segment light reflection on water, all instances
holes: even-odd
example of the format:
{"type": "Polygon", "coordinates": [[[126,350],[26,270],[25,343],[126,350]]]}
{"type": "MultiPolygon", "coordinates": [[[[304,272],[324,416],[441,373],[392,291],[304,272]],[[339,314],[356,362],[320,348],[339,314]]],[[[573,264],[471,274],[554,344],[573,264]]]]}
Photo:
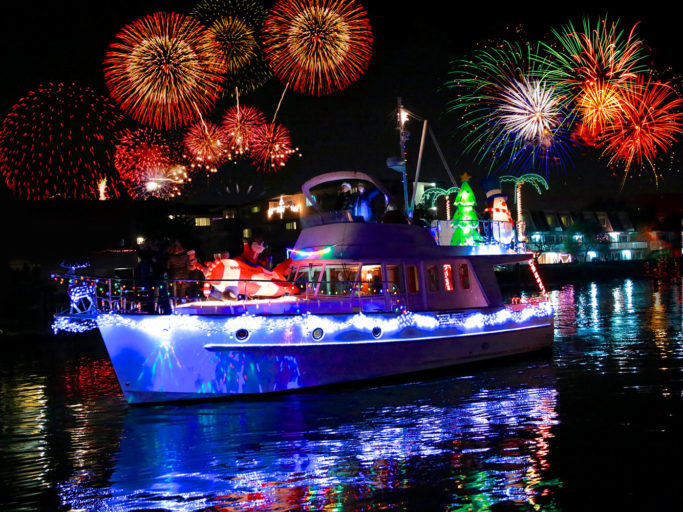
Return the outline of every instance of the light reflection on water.
{"type": "Polygon", "coordinates": [[[660,457],[681,434],[681,345],[681,287],[665,284],[655,290],[650,281],[622,281],[568,285],[550,293],[556,313],[556,344],[552,354],[457,370],[417,382],[367,386],[281,396],[272,399],[133,408],[124,404],[113,371],[99,340],[72,341],[21,347],[0,354],[0,434],[0,509],[89,510],[354,510],[371,508],[405,510],[554,510],[573,509],[590,497],[592,503],[634,505],[644,484],[658,482],[658,493],[644,493],[651,505],[666,503],[676,488],[660,457]],[[655,465],[665,470],[655,476],[641,470],[655,465]],[[636,473],[639,485],[623,485],[636,473]]]}

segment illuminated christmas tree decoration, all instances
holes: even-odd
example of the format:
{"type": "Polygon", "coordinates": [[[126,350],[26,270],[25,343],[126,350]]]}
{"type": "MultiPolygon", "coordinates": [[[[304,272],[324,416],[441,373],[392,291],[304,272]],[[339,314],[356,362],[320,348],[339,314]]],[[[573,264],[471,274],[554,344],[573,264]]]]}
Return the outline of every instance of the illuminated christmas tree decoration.
{"type": "Polygon", "coordinates": [[[484,240],[477,230],[479,225],[479,220],[474,208],[477,203],[473,192],[468,182],[469,176],[465,173],[462,177],[462,184],[455,199],[457,209],[452,221],[454,232],[451,241],[451,245],[464,245],[471,246],[480,244],[484,240]]]}

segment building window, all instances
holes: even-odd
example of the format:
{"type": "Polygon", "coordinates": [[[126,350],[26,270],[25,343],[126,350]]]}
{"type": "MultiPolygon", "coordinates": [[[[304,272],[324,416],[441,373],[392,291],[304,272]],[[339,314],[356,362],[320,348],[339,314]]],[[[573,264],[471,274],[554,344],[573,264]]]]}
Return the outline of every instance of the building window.
{"type": "Polygon", "coordinates": [[[285,225],[285,229],[288,230],[296,230],[297,228],[297,222],[295,221],[291,221],[293,222],[287,222],[285,225]]]}
{"type": "Polygon", "coordinates": [[[251,209],[251,213],[259,213],[261,210],[260,206],[253,206],[251,209]]]}
{"type": "Polygon", "coordinates": [[[232,219],[236,218],[236,211],[233,209],[228,209],[223,211],[223,218],[228,219],[232,219]]]}
{"type": "Polygon", "coordinates": [[[252,232],[250,228],[247,228],[243,229],[243,238],[246,239],[250,238],[252,234],[252,232]]]}
{"type": "Polygon", "coordinates": [[[195,226],[200,227],[206,227],[211,225],[211,218],[198,217],[196,218],[195,219],[195,226]]]}

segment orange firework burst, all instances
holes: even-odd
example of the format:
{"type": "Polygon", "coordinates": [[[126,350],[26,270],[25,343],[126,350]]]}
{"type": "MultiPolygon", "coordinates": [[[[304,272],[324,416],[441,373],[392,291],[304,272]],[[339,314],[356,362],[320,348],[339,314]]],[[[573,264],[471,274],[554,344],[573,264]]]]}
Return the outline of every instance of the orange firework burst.
{"type": "Polygon", "coordinates": [[[267,10],[257,2],[253,0],[201,0],[190,13],[211,31],[219,45],[225,59],[226,69],[226,94],[235,94],[235,88],[243,93],[252,91],[264,84],[272,75],[263,55],[260,39],[267,10]]]}
{"type": "Polygon", "coordinates": [[[186,168],[178,162],[179,159],[174,158],[174,152],[170,144],[159,134],[147,128],[133,131],[125,130],[119,135],[114,158],[114,163],[126,186],[132,198],[143,198],[153,197],[167,199],[179,196],[183,185],[187,179],[186,168]]]}
{"type": "Polygon", "coordinates": [[[620,162],[624,164],[626,175],[634,162],[640,166],[646,161],[652,166],[658,150],[668,150],[675,141],[675,135],[683,132],[683,114],[678,110],[683,101],[675,95],[670,85],[640,78],[630,81],[621,88],[621,114],[606,127],[602,137],[604,154],[609,156],[609,163],[620,162]]]}
{"type": "Polygon", "coordinates": [[[184,144],[186,148],[192,156],[194,161],[192,167],[203,167],[210,172],[217,172],[217,166],[224,162],[232,157],[230,150],[230,144],[228,136],[224,128],[208,121],[200,120],[189,129],[184,138],[184,144]]]}
{"type": "Polygon", "coordinates": [[[591,137],[599,136],[603,129],[607,126],[619,116],[622,109],[620,92],[619,88],[614,85],[604,82],[598,81],[587,83],[577,99],[577,104],[582,120],[584,129],[588,131],[588,135],[591,137]]]}
{"type": "Polygon", "coordinates": [[[274,123],[259,125],[254,131],[254,135],[251,150],[251,155],[258,169],[264,171],[276,171],[285,165],[291,154],[297,150],[291,147],[291,141],[288,128],[274,123]]]}
{"type": "Polygon", "coordinates": [[[345,88],[355,81],[367,68],[372,54],[372,34],[366,12],[352,0],[279,0],[266,18],[264,30],[265,34],[264,50],[275,75],[283,82],[300,92],[315,95],[325,95],[345,88]]]}
{"type": "Polygon", "coordinates": [[[159,12],[136,21],[122,29],[107,53],[104,63],[106,83],[113,97],[123,109],[138,121],[156,128],[173,128],[187,124],[212,108],[222,89],[223,75],[225,63],[215,38],[195,19],[175,13],[159,12]]]}
{"type": "Polygon", "coordinates": [[[257,109],[249,106],[237,106],[228,108],[224,114],[222,121],[222,125],[226,132],[231,150],[237,153],[242,154],[248,152],[257,127],[265,125],[266,121],[265,115],[257,109]]]}

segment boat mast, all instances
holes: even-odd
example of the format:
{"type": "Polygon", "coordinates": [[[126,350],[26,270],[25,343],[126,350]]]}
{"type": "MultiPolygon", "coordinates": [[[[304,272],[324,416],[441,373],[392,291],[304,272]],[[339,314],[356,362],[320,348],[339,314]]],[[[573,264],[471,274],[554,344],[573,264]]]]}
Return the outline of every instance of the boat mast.
{"type": "Polygon", "coordinates": [[[409,137],[409,132],[405,130],[405,124],[408,118],[408,114],[406,110],[404,110],[400,97],[398,97],[397,107],[398,117],[398,124],[400,148],[399,158],[401,166],[404,201],[404,211],[408,216],[409,210],[408,194],[407,185],[406,155],[405,144],[409,137]]]}

